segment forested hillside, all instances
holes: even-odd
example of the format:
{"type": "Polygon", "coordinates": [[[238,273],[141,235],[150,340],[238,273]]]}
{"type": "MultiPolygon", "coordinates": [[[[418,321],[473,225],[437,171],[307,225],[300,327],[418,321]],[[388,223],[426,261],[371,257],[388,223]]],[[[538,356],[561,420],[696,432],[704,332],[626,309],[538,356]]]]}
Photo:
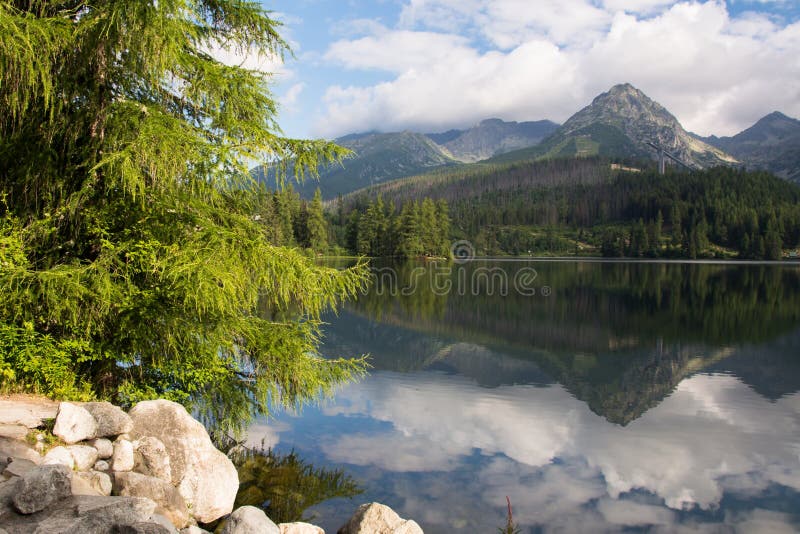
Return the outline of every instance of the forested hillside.
{"type": "Polygon", "coordinates": [[[602,158],[568,159],[498,165],[483,164],[415,177],[361,192],[340,201],[345,210],[362,210],[368,199],[381,195],[387,202],[398,203],[426,198],[447,202],[452,223],[451,237],[472,240],[480,254],[601,254],[607,256],[652,257],[735,257],[757,259],[780,259],[786,250],[796,248],[800,242],[800,188],[765,172],[749,172],[723,167],[691,172],[674,172],[659,176],[654,170],[623,166],[602,158]]]}

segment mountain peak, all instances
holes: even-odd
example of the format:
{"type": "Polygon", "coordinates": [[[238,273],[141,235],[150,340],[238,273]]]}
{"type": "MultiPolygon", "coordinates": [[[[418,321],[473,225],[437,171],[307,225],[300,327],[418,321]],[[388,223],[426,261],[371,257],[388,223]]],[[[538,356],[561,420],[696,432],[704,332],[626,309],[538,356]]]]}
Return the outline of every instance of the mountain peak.
{"type": "Polygon", "coordinates": [[[597,96],[590,104],[568,119],[551,142],[556,153],[569,153],[573,151],[580,155],[588,155],[593,153],[647,157],[657,157],[656,153],[648,143],[655,143],[669,151],[688,166],[697,167],[736,163],[734,158],[694,137],[687,133],[676,118],[663,106],[629,83],[622,83],[597,96]],[[570,148],[561,147],[558,143],[567,143],[570,148]]]}

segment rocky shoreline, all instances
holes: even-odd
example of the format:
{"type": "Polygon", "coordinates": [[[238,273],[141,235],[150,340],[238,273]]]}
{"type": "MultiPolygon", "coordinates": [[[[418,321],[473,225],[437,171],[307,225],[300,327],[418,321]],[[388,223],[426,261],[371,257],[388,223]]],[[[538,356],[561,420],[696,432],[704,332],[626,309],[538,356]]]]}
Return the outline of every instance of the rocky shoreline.
{"type": "MultiPolygon", "coordinates": [[[[0,534],[50,533],[199,534],[207,531],[200,527],[219,521],[214,532],[224,534],[325,534],[320,527],[306,523],[273,523],[260,508],[249,506],[233,509],[239,481],[235,466],[227,456],[214,447],[204,427],[179,404],[164,400],[142,401],[127,412],[107,402],[61,403],[38,397],[20,395],[0,400],[0,534]]],[[[422,534],[422,529],[412,520],[404,520],[388,507],[377,503],[368,503],[360,506],[350,520],[338,530],[339,534],[422,534]]]]}

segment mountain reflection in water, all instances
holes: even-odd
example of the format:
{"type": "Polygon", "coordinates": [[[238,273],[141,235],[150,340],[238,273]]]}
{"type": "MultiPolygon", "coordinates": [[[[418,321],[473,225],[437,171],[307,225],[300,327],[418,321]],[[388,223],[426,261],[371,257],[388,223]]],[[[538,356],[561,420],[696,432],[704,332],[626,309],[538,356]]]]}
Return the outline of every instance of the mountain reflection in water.
{"type": "Polygon", "coordinates": [[[551,287],[550,296],[440,294],[422,289],[408,295],[371,292],[329,322],[323,353],[330,356],[371,353],[375,369],[365,381],[342,388],[332,400],[251,428],[250,438],[281,450],[293,449],[313,464],[343,469],[366,490],[355,502],[335,498],[309,510],[327,531],[336,531],[360,502],[381,501],[420,523],[426,532],[496,532],[504,523],[505,495],[514,503],[514,518],[526,533],[560,528],[569,531],[687,529],[797,530],[800,523],[800,271],[796,266],[552,263],[533,262],[522,264],[494,264],[510,271],[532,265],[537,271],[537,283],[551,287]]]}

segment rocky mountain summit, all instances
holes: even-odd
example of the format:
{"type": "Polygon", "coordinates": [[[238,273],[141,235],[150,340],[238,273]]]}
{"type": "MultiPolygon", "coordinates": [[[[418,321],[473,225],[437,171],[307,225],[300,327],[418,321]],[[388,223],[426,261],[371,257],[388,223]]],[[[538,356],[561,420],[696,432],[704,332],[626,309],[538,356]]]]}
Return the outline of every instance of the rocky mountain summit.
{"type": "MultiPolygon", "coordinates": [[[[307,523],[288,523],[275,525],[260,508],[246,506],[233,510],[239,483],[236,468],[229,458],[214,447],[204,427],[179,404],[164,400],[142,401],[127,413],[107,402],[58,403],[39,398],[23,397],[0,400],[0,534],[58,533],[105,534],[200,534],[207,532],[197,526],[223,520],[217,531],[223,534],[324,534],[323,529],[307,523]],[[46,430],[47,421],[54,421],[51,433],[46,430]]],[[[418,534],[423,532],[415,522],[401,519],[389,508],[377,503],[364,504],[339,532],[343,534],[363,534],[376,532],[418,534]]]]}
{"type": "Polygon", "coordinates": [[[717,165],[735,165],[739,163],[735,158],[719,149],[704,142],[686,131],[676,118],[664,107],[630,84],[625,83],[614,86],[608,91],[597,96],[590,104],[573,115],[551,136],[536,148],[539,157],[585,156],[598,154],[618,157],[654,159],[658,156],[657,151],[648,144],[653,143],[668,151],[690,168],[704,168],[717,165]]]}
{"type": "Polygon", "coordinates": [[[712,136],[703,139],[708,143],[731,154],[744,163],[749,168],[767,170],[783,178],[800,183],[800,120],[794,119],[776,111],[762,118],[749,128],[731,137],[720,137],[712,136]]]}

